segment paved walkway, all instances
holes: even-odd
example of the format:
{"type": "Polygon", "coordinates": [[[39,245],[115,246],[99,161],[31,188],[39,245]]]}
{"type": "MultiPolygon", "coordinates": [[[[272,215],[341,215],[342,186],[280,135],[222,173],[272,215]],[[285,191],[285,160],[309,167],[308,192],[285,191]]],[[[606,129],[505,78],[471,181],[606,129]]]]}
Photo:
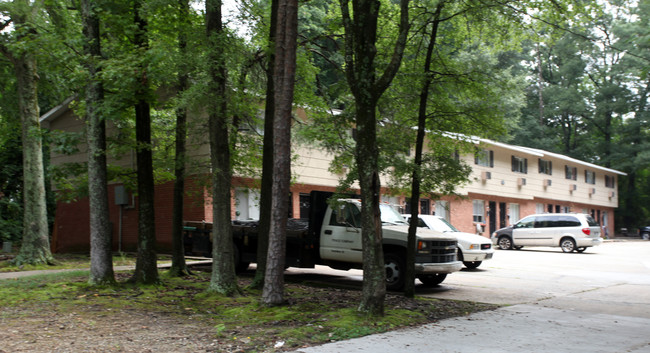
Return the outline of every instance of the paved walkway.
{"type": "Polygon", "coordinates": [[[535,304],[522,304],[502,308],[495,311],[480,312],[464,317],[457,317],[414,328],[389,332],[297,350],[293,353],[429,353],[433,352],[448,353],[480,352],[485,353],[520,352],[553,353],[561,352],[574,353],[617,353],[621,352],[644,353],[650,352],[650,318],[609,315],[543,307],[535,304]]]}
{"type": "MultiPolygon", "coordinates": [[[[0,272],[0,280],[5,279],[12,279],[32,276],[39,275],[57,273],[79,271],[89,271],[89,268],[81,268],[79,269],[70,269],[48,270],[19,271],[17,272],[0,272]]],[[[202,260],[188,261],[187,264],[188,266],[197,265],[212,264],[211,258],[206,260],[202,260]]],[[[113,271],[125,271],[134,270],[136,266],[115,266],[113,271]]],[[[159,269],[163,269],[171,267],[171,263],[157,265],[159,269]]]]}

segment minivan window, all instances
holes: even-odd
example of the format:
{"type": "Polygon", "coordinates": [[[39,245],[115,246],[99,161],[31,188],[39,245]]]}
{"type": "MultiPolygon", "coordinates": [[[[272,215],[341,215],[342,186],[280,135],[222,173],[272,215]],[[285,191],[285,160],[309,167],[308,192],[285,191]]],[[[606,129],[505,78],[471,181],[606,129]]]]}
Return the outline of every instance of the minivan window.
{"type": "Polygon", "coordinates": [[[518,222],[515,226],[515,228],[533,228],[535,223],[535,218],[533,217],[525,217],[525,218],[518,222]]]}
{"type": "Polygon", "coordinates": [[[598,222],[593,218],[589,215],[585,215],[589,226],[599,226],[598,222]]]}
{"type": "Polygon", "coordinates": [[[557,225],[555,226],[560,227],[577,227],[581,226],[581,223],[576,217],[572,216],[558,216],[556,221],[557,225]]]}
{"type": "Polygon", "coordinates": [[[535,228],[543,228],[556,227],[555,217],[551,216],[544,216],[540,217],[535,218],[535,228]]]}

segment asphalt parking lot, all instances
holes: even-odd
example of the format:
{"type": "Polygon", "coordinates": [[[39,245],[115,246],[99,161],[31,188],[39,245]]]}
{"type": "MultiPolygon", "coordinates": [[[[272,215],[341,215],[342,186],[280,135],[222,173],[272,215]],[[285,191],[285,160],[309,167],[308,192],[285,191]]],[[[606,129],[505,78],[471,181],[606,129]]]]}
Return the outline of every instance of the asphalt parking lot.
{"type": "Polygon", "coordinates": [[[509,305],[536,303],[545,307],[570,310],[580,310],[597,313],[622,315],[650,318],[650,241],[609,241],[600,246],[589,248],[583,253],[564,253],[558,248],[526,248],[519,250],[497,250],[493,260],[485,261],[477,270],[471,271],[464,270],[449,276],[441,287],[421,291],[419,294],[439,298],[467,300],[509,305]]]}
{"type": "MultiPolygon", "coordinates": [[[[630,240],[608,241],[601,246],[587,249],[584,253],[564,253],[558,248],[525,248],[521,250],[497,250],[493,259],[485,262],[476,270],[466,270],[450,275],[439,287],[428,289],[417,287],[417,294],[430,297],[484,302],[505,305],[502,309],[446,320],[414,329],[399,331],[299,350],[305,353],[362,352],[385,353],[402,352],[557,352],[650,352],[650,241],[630,240]]],[[[360,281],[361,271],[334,271],[318,268],[317,272],[329,273],[334,281],[360,281]]]]}

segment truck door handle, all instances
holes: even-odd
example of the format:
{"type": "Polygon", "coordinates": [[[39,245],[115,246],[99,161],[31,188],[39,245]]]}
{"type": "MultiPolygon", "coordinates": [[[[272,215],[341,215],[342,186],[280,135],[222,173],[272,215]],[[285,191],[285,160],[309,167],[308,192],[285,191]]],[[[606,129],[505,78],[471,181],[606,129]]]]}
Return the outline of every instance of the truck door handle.
{"type": "Polygon", "coordinates": [[[331,235],[332,233],[332,231],[330,230],[325,230],[324,233],[328,235],[331,235]]]}

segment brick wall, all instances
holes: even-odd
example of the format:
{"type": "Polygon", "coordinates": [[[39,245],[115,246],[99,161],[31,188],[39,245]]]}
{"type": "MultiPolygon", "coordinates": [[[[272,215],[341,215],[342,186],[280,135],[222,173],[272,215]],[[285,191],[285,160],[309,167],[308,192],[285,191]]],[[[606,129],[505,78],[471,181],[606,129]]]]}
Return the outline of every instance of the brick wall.
{"type": "MultiPolygon", "coordinates": [[[[614,235],[614,209],[603,208],[554,200],[537,199],[527,200],[470,193],[466,198],[444,197],[443,200],[449,201],[449,219],[454,226],[463,232],[476,233],[476,225],[473,221],[473,200],[483,200],[485,204],[484,227],[481,236],[490,237],[489,212],[495,212],[496,230],[501,227],[500,220],[502,211],[498,204],[505,203],[505,221],[507,226],[512,222],[507,218],[511,202],[519,205],[521,218],[536,212],[536,205],[540,203],[545,205],[545,210],[548,205],[569,207],[572,212],[580,212],[584,209],[593,210],[596,215],[600,212],[601,218],[597,220],[602,224],[605,211],[608,222],[607,234],[614,235]],[[496,205],[495,209],[488,210],[491,200],[496,205]]],[[[68,252],[89,251],[89,222],[88,199],[82,199],[76,202],[58,203],[51,249],[56,252],[68,252]]],[[[121,250],[126,251],[137,251],[138,222],[137,211],[137,197],[131,197],[129,205],[121,206],[115,205],[115,185],[110,185],[109,190],[109,204],[113,238],[113,250],[120,249],[120,207],[121,209],[121,250]]],[[[156,235],[160,252],[168,252],[171,247],[171,222],[173,203],[173,181],[156,186],[155,191],[155,203],[156,235]]],[[[212,205],[209,188],[205,187],[205,178],[187,178],[184,211],[184,220],[212,222],[212,205]]],[[[306,194],[313,190],[329,191],[334,192],[336,188],[301,184],[293,184],[292,189],[292,215],[296,218],[300,217],[300,194],[306,194]]],[[[259,187],[258,183],[250,179],[236,179],[233,186],[259,187]]],[[[233,190],[232,204],[233,220],[235,217],[235,199],[233,190]]],[[[431,208],[433,211],[435,200],[431,200],[431,208]]],[[[402,203],[405,197],[401,197],[402,203]]]]}
{"type": "MultiPolygon", "coordinates": [[[[52,252],[85,252],[89,250],[90,239],[89,220],[89,202],[87,197],[74,202],[59,202],[57,206],[52,243],[52,252]]],[[[115,205],[115,185],[109,185],[109,215],[112,229],[113,243],[113,251],[137,251],[138,221],[137,209],[138,205],[138,197],[133,197],[129,193],[129,205],[115,205]]],[[[171,238],[173,203],[173,182],[169,182],[155,186],[155,219],[157,244],[159,252],[168,252],[171,247],[171,238]]],[[[203,185],[194,179],[187,179],[186,184],[186,190],[184,210],[184,220],[202,220],[211,221],[211,203],[204,201],[203,185]],[[210,210],[210,214],[206,214],[206,210],[210,210]]]]}

